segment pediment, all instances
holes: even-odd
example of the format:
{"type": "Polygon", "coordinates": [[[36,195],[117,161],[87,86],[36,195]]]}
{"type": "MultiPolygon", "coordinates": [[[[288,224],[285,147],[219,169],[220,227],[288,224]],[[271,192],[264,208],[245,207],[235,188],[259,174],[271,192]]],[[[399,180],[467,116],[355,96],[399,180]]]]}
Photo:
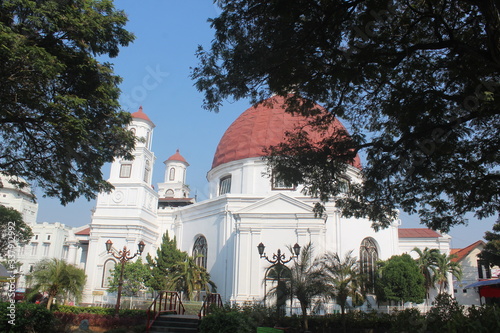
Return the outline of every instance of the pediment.
{"type": "Polygon", "coordinates": [[[242,215],[265,214],[279,214],[303,215],[301,216],[308,215],[314,218],[313,206],[310,205],[299,200],[281,193],[268,197],[252,204],[235,212],[235,214],[242,215]]]}

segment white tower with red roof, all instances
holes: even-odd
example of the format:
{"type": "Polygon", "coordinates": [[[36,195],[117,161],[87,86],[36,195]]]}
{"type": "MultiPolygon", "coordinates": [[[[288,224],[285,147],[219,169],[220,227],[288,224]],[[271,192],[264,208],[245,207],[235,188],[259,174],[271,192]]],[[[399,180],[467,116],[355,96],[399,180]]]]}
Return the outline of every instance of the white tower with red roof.
{"type": "Polygon", "coordinates": [[[155,125],[143,111],[141,106],[137,112],[132,113],[132,120],[128,128],[137,136],[136,146],[133,152],[134,160],[128,160],[121,158],[116,158],[111,167],[109,182],[115,187],[112,192],[99,194],[90,226],[89,249],[88,259],[86,267],[87,285],[84,294],[86,298],[90,295],[94,296],[92,300],[85,298],[84,302],[96,301],[95,296],[105,295],[108,287],[108,278],[117,260],[107,253],[105,243],[109,238],[113,243],[113,248],[120,251],[126,246],[132,254],[136,252],[138,243],[142,240],[146,245],[144,253],[149,252],[158,239],[159,233],[157,217],[157,211],[158,195],[151,183],[155,156],[151,149],[152,136],[155,125]]]}

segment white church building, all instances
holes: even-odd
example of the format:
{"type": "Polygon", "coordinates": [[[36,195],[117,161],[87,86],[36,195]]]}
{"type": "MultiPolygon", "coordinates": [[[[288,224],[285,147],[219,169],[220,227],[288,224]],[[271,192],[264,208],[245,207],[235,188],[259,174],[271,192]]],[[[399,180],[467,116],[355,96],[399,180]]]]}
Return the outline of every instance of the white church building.
{"type": "MultiPolygon", "coordinates": [[[[175,236],[180,249],[191,255],[204,254],[199,263],[206,267],[224,302],[262,301],[265,293],[263,281],[268,262],[260,258],[256,245],[263,243],[270,258],[279,249],[289,257],[287,246],[297,243],[302,246],[312,242],[317,256],[329,251],[343,255],[352,249],[366,272],[372,270],[377,259],[385,260],[394,255],[408,253],[415,247],[437,248],[447,254],[450,250],[450,237],[427,229],[400,229],[400,221],[396,220],[386,229],[375,232],[371,226],[371,221],[365,219],[343,218],[333,202],[326,203],[326,214],[320,218],[314,216],[313,207],[317,199],[303,195],[301,186],[287,187],[267,176],[267,167],[263,158],[263,148],[277,144],[284,139],[284,133],[305,122],[304,117],[285,113],[282,98],[273,97],[250,108],[240,115],[227,130],[218,145],[211,169],[207,174],[210,194],[207,200],[196,202],[190,196],[185,177],[189,164],[178,151],[164,162],[164,181],[160,184],[152,184],[152,174],[156,159],[152,144],[155,124],[141,109],[132,114],[133,119],[129,127],[142,140],[138,140],[132,161],[117,159],[112,163],[109,181],[116,187],[111,193],[99,195],[89,228],[79,232],[79,242],[85,246],[85,264],[87,283],[84,292],[84,302],[94,302],[97,294],[107,296],[107,278],[116,261],[106,250],[105,243],[110,238],[115,249],[120,251],[125,246],[135,252],[140,241],[146,244],[143,258],[148,253],[155,257],[163,235],[167,230],[171,237],[175,236]]],[[[359,156],[348,168],[345,177],[346,187],[361,180],[359,156]]],[[[332,126],[332,130],[345,129],[337,120],[332,126]]]]}

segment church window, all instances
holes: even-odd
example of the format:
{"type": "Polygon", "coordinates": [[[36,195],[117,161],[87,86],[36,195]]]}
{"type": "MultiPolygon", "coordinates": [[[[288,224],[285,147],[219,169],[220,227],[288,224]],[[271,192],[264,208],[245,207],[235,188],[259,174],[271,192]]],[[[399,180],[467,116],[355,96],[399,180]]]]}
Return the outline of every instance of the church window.
{"type": "Polygon", "coordinates": [[[231,187],[231,175],[223,177],[220,180],[219,191],[219,195],[224,195],[222,194],[230,193],[231,187]]]}
{"type": "Polygon", "coordinates": [[[292,184],[288,183],[284,180],[277,177],[273,175],[272,178],[272,189],[275,190],[294,190],[295,188],[296,187],[292,184]]]}
{"type": "Polygon", "coordinates": [[[65,245],[63,247],[63,251],[62,258],[66,260],[68,259],[69,250],[69,246],[65,245]]]}
{"type": "Polygon", "coordinates": [[[134,135],[136,134],[136,129],[134,128],[130,128],[130,132],[134,135]]]}
{"type": "Polygon", "coordinates": [[[368,237],[362,241],[360,249],[360,267],[361,273],[365,275],[367,278],[368,283],[367,290],[373,292],[375,279],[376,262],[378,259],[378,252],[376,244],[374,238],[368,237]]]}
{"type": "Polygon", "coordinates": [[[51,243],[44,243],[43,246],[43,256],[45,257],[49,256],[50,244],[51,243]]]}
{"type": "Polygon", "coordinates": [[[113,259],[109,259],[104,263],[103,270],[103,274],[101,286],[102,288],[106,288],[109,287],[109,281],[112,277],[112,276],[116,263],[113,259]]]}
{"type": "Polygon", "coordinates": [[[146,148],[148,148],[149,150],[150,146],[150,141],[151,135],[149,131],[147,131],[146,136],[146,148]]]}
{"type": "Polygon", "coordinates": [[[175,179],[175,168],[171,167],[173,168],[170,168],[169,173],[169,180],[172,181],[175,179]]]}
{"type": "Polygon", "coordinates": [[[149,160],[146,160],[146,165],[144,175],[144,182],[148,182],[149,181],[149,177],[151,168],[150,169],[150,164],[149,160]]]}
{"type": "Polygon", "coordinates": [[[168,189],[165,194],[165,197],[169,198],[174,197],[174,191],[172,189],[168,189]]]}
{"type": "Polygon", "coordinates": [[[120,178],[130,178],[131,174],[131,166],[133,165],[126,163],[128,164],[121,164],[120,171],[120,178]]]}
{"type": "Polygon", "coordinates": [[[349,193],[350,189],[350,184],[349,180],[344,178],[340,178],[339,181],[339,189],[340,193],[349,193]]]}
{"type": "Polygon", "coordinates": [[[34,256],[36,255],[37,251],[38,243],[32,243],[31,246],[31,255],[34,256]]]}
{"type": "Polygon", "coordinates": [[[205,237],[201,235],[202,236],[198,236],[194,244],[193,251],[193,256],[195,259],[196,264],[201,267],[207,268],[207,242],[205,237]]]}

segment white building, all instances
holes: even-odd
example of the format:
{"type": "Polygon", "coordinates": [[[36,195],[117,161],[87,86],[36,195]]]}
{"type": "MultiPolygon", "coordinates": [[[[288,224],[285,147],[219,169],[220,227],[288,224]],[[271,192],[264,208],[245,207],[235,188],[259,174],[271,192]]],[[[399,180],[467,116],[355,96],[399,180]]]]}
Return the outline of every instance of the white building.
{"type": "MultiPolygon", "coordinates": [[[[85,265],[88,239],[87,241],[88,236],[82,235],[78,235],[78,232],[86,227],[73,228],[58,222],[54,223],[37,223],[38,205],[35,201],[30,186],[21,187],[11,182],[9,177],[0,174],[0,205],[13,208],[22,213],[23,219],[32,229],[33,236],[27,244],[23,245],[19,244],[16,249],[16,255],[15,260],[21,264],[19,271],[14,273],[20,274],[17,287],[20,291],[26,287],[25,276],[31,272],[33,268],[40,260],[53,258],[64,259],[70,263],[84,269],[85,265]]],[[[25,183],[21,178],[16,180],[25,183]]]]}
{"type": "MultiPolygon", "coordinates": [[[[120,250],[125,246],[134,253],[140,240],[146,243],[145,253],[155,256],[165,231],[176,237],[179,248],[191,254],[204,254],[202,263],[208,270],[224,301],[238,302],[260,300],[264,297],[263,279],[268,263],[259,257],[256,246],[262,242],[269,257],[280,248],[289,257],[286,245],[313,243],[317,255],[329,251],[343,255],[352,249],[366,271],[372,270],[376,260],[411,251],[415,247],[438,247],[442,252],[449,253],[450,238],[433,232],[425,237],[417,235],[421,229],[411,229],[404,238],[400,236],[399,221],[395,221],[386,229],[376,232],[371,228],[371,222],[365,219],[343,218],[333,203],[327,203],[325,217],[315,217],[313,206],[316,200],[302,194],[302,186],[288,187],[266,176],[267,167],[263,159],[263,148],[281,142],[285,132],[304,124],[304,118],[285,113],[282,98],[274,97],[247,110],[228,128],[217,147],[212,166],[207,175],[210,192],[209,199],[199,202],[189,197],[189,190],[185,182],[188,163],[178,151],[165,161],[164,181],[154,190],[151,180],[155,159],[152,147],[154,124],[141,108],[133,114],[130,130],[143,140],[138,141],[133,161],[117,159],[112,163],[109,181],[116,187],[112,193],[99,195],[88,235],[89,244],[86,268],[87,278],[84,301],[92,302],[95,295],[106,295],[108,273],[116,261],[106,252],[105,243],[110,238],[115,249],[120,250]]],[[[346,188],[351,183],[360,182],[360,162],[358,157],[348,168],[345,176],[346,188]]],[[[337,121],[332,126],[331,131],[344,130],[343,125],[337,121]]],[[[310,131],[311,140],[317,140],[319,134],[310,131]]]]}

